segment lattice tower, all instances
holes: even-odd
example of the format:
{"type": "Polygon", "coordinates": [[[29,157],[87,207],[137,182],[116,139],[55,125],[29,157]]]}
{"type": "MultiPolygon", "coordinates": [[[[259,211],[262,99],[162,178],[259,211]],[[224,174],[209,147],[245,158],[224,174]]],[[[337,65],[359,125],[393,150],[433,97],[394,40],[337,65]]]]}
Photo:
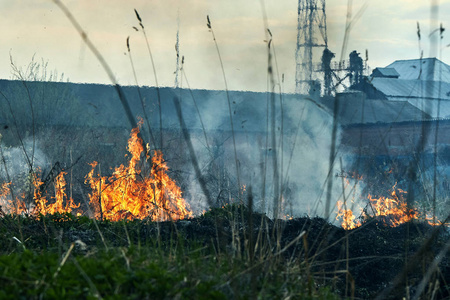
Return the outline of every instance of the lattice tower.
{"type": "Polygon", "coordinates": [[[313,68],[313,61],[318,62],[322,54],[322,51],[315,51],[315,49],[322,50],[327,47],[327,32],[325,6],[325,0],[299,0],[298,9],[298,31],[297,38],[296,61],[296,93],[307,94],[311,92],[310,90],[314,85],[314,81],[316,80],[313,68]]]}

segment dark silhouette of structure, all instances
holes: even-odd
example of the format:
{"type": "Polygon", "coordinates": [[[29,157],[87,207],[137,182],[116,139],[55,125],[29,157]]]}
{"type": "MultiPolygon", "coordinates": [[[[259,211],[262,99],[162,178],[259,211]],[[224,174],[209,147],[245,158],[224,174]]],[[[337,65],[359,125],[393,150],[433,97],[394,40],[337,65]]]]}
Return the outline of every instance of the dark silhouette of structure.
{"type": "Polygon", "coordinates": [[[296,55],[296,93],[301,94],[309,94],[314,85],[315,77],[314,79],[313,60],[314,50],[318,48],[323,48],[327,49],[327,32],[325,6],[325,0],[299,0],[298,7],[298,29],[296,55]]]}

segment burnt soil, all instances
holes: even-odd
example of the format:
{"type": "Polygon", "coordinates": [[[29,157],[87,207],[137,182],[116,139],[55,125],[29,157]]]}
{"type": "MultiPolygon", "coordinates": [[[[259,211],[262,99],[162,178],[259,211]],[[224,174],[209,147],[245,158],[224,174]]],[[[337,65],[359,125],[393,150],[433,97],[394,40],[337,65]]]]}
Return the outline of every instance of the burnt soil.
{"type": "MultiPolygon", "coordinates": [[[[380,220],[368,220],[359,228],[348,231],[334,225],[321,218],[313,218],[305,217],[288,220],[273,221],[261,214],[250,214],[245,210],[236,209],[236,213],[226,209],[215,209],[195,218],[173,222],[151,222],[147,220],[138,220],[123,222],[100,221],[95,224],[91,219],[84,217],[77,218],[69,215],[46,217],[39,220],[31,219],[23,221],[21,230],[25,236],[32,236],[27,241],[28,247],[38,250],[48,250],[56,244],[82,241],[87,247],[77,247],[77,251],[84,253],[95,247],[103,247],[103,243],[99,237],[99,229],[110,246],[128,246],[129,242],[134,243],[155,245],[156,241],[166,245],[175,241],[194,247],[211,247],[216,252],[244,252],[258,244],[257,249],[265,249],[286,261],[301,257],[302,267],[313,275],[317,285],[323,283],[333,287],[333,290],[344,297],[353,295],[357,298],[372,299],[378,296],[382,299],[401,299],[408,295],[415,295],[418,287],[427,272],[431,269],[431,273],[423,295],[431,295],[434,290],[435,299],[450,299],[450,253],[441,250],[448,249],[450,234],[448,228],[431,226],[425,223],[409,222],[393,228],[385,226],[380,220]],[[433,262],[438,262],[436,269],[432,269],[433,262]],[[126,223],[126,234],[123,232],[126,223]]],[[[5,240],[6,235],[1,234],[1,252],[6,253],[13,245],[15,241],[5,240]]],[[[0,218],[0,226],[13,230],[14,223],[11,218],[0,218]]],[[[257,250],[254,257],[255,261],[267,256],[267,252],[257,250]]]]}

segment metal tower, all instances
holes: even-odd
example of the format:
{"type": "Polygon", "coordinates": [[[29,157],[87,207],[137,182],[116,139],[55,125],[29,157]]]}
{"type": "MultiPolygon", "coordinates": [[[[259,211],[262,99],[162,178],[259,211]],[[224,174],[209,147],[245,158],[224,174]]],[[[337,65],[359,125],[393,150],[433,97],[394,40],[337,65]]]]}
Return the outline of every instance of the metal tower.
{"type": "MultiPolygon", "coordinates": [[[[323,48],[327,49],[327,34],[326,23],[325,0],[299,0],[298,7],[298,28],[296,56],[296,93],[305,94],[309,94],[313,92],[312,89],[316,87],[313,66],[313,56],[316,48],[323,48]]],[[[322,54],[322,51],[320,51],[319,58],[322,54]]],[[[320,61],[320,59],[315,59],[315,61],[320,61]]]]}

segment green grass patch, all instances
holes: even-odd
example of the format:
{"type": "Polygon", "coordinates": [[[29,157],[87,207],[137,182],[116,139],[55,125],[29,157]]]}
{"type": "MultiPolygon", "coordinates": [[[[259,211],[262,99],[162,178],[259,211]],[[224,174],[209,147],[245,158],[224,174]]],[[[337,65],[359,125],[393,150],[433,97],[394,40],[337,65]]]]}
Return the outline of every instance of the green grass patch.
{"type": "Polygon", "coordinates": [[[340,299],[328,286],[316,284],[314,277],[307,272],[300,256],[289,259],[277,253],[277,248],[271,248],[272,243],[260,241],[258,255],[249,256],[249,239],[239,230],[232,234],[231,226],[239,227],[243,222],[238,220],[242,215],[238,207],[228,207],[212,211],[199,218],[175,222],[123,221],[119,222],[97,221],[84,217],[75,217],[69,214],[41,216],[37,218],[18,216],[7,216],[0,219],[0,299],[125,299],[276,299],[290,297],[294,299],[340,299]],[[215,222],[220,222],[220,229],[215,222]]]}

